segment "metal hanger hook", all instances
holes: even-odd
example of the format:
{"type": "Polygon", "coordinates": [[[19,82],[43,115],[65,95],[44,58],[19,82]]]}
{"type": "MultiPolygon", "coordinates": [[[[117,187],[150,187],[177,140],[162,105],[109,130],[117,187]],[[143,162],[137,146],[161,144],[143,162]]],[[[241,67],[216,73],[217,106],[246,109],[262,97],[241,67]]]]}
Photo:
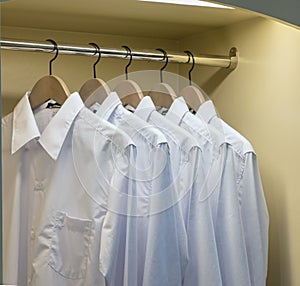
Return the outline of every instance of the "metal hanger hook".
{"type": "Polygon", "coordinates": [[[130,48],[128,46],[124,45],[122,47],[126,49],[127,52],[126,57],[126,59],[129,53],[130,59],[128,63],[125,68],[125,72],[126,80],[128,80],[128,69],[132,62],[132,52],[130,48]]]}
{"type": "Polygon", "coordinates": [[[193,70],[195,65],[195,61],[194,56],[190,51],[186,50],[183,52],[186,53],[188,55],[188,59],[187,63],[189,63],[191,58],[192,58],[192,66],[188,73],[189,75],[189,85],[192,85],[191,74],[193,70]]]}
{"type": "Polygon", "coordinates": [[[168,64],[168,59],[169,61],[168,55],[166,51],[160,48],[158,48],[155,50],[162,52],[164,56],[163,59],[164,61],[165,59],[165,64],[163,66],[160,70],[160,80],[161,84],[163,82],[163,78],[162,74],[164,69],[165,69],[168,64]]]}
{"type": "Polygon", "coordinates": [[[92,46],[96,49],[94,50],[96,50],[94,54],[98,54],[98,57],[96,61],[93,65],[93,72],[94,78],[98,77],[96,75],[96,66],[99,62],[101,58],[102,54],[101,56],[101,51],[99,46],[95,43],[91,42],[91,43],[88,44],[92,46]]]}
{"type": "Polygon", "coordinates": [[[53,51],[55,51],[56,52],[54,57],[49,61],[49,75],[52,75],[52,64],[54,60],[58,57],[59,52],[57,44],[54,40],[50,39],[45,40],[53,44],[54,48],[53,46],[53,51]]]}

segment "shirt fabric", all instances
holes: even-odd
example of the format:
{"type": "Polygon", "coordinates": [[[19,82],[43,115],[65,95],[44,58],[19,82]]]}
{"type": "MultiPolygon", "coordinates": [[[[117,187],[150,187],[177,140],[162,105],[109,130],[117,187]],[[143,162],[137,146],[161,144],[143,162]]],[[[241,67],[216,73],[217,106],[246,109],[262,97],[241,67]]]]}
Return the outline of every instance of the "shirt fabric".
{"type": "Polygon", "coordinates": [[[192,170],[197,169],[198,160],[201,160],[202,154],[201,146],[199,145],[197,140],[188,132],[166,118],[157,111],[153,102],[149,96],[145,96],[141,101],[134,112],[139,117],[160,130],[165,136],[168,141],[170,161],[174,183],[174,188],[176,188],[177,196],[180,199],[184,197],[191,189],[194,180],[190,181],[182,182],[180,181],[189,178],[188,172],[192,170]]]}
{"type": "Polygon", "coordinates": [[[98,285],[103,286],[189,286],[202,285],[225,286],[262,286],[266,284],[269,218],[261,184],[256,156],[251,145],[247,140],[218,117],[210,100],[200,106],[196,116],[190,113],[183,98],[176,99],[168,111],[164,117],[157,112],[150,98],[145,96],[133,115],[124,108],[116,93],[111,93],[101,106],[96,103],[92,108],[96,115],[85,107],[78,93],[72,93],[61,108],[48,108],[44,105],[32,111],[29,100],[30,93],[26,93],[9,115],[2,119],[3,201],[3,274],[5,284],[80,286],[98,285]]]}
{"type": "Polygon", "coordinates": [[[223,285],[221,274],[219,267],[219,261],[215,236],[215,230],[214,226],[217,215],[217,208],[218,198],[220,194],[220,183],[222,175],[224,156],[224,146],[221,139],[214,141],[212,136],[218,137],[218,133],[213,134],[213,130],[210,130],[204,122],[190,113],[184,100],[182,97],[175,99],[165,117],[186,130],[195,137],[202,148],[203,160],[199,168],[197,179],[193,186],[189,220],[188,225],[188,237],[189,259],[184,278],[183,285],[189,286],[196,285],[223,285]]]}
{"type": "MultiPolygon", "coordinates": [[[[177,194],[177,200],[171,208],[165,211],[163,215],[159,217],[155,224],[153,224],[153,230],[164,238],[166,235],[166,230],[169,243],[163,243],[162,239],[156,244],[160,246],[159,258],[163,264],[167,273],[171,273],[177,281],[167,280],[163,277],[159,277],[160,281],[165,281],[160,285],[181,285],[184,278],[187,262],[180,257],[182,267],[179,267],[172,259],[170,253],[174,252],[174,245],[170,242],[172,241],[169,237],[176,236],[176,232],[180,229],[180,223],[183,221],[178,216],[176,221],[174,222],[170,213],[180,213],[184,221],[185,230],[187,235],[187,228],[189,224],[190,205],[191,203],[193,186],[197,177],[197,172],[202,163],[202,151],[196,139],[189,133],[167,119],[155,110],[155,106],[149,96],[145,96],[140,102],[135,111],[138,116],[162,131],[167,138],[170,152],[170,161],[172,172],[174,190],[177,194]],[[176,224],[177,230],[172,229],[171,225],[176,224]]],[[[156,263],[156,257],[151,256],[146,258],[147,264],[156,263]]],[[[156,273],[159,273],[158,268],[156,273]]],[[[146,276],[149,273],[145,272],[146,276]]]]}
{"type": "Polygon", "coordinates": [[[122,174],[126,174],[128,167],[128,156],[133,150],[133,143],[127,135],[112,125],[100,119],[85,107],[78,93],[71,94],[60,109],[49,109],[44,106],[32,111],[27,93],[19,102],[12,113],[2,119],[3,189],[3,220],[4,280],[5,284],[30,285],[105,285],[105,281],[98,269],[99,259],[100,231],[108,207],[107,193],[123,187],[116,185],[123,180],[113,180],[114,177],[120,178],[122,174]],[[97,168],[101,162],[102,168],[97,168]]]}
{"type": "Polygon", "coordinates": [[[217,239],[219,246],[219,257],[224,285],[243,285],[262,286],[266,284],[268,253],[268,228],[269,220],[267,208],[260,179],[256,155],[249,141],[218,117],[212,101],[207,101],[200,106],[197,116],[223,133],[227,147],[227,157],[225,163],[225,169],[222,184],[222,197],[220,197],[219,220],[217,235],[217,239]],[[235,212],[239,211],[233,215],[233,211],[235,212]]]}
{"type": "Polygon", "coordinates": [[[105,219],[102,234],[100,257],[100,269],[105,277],[107,285],[149,286],[162,285],[181,285],[182,272],[186,264],[187,254],[186,232],[181,212],[173,206],[178,200],[174,189],[170,163],[169,148],[165,136],[156,128],[124,108],[117,94],[113,91],[106,99],[101,106],[93,105],[91,110],[96,110],[96,114],[100,116],[125,131],[132,139],[135,144],[137,153],[131,165],[132,169],[131,176],[128,180],[128,189],[123,189],[127,204],[124,204],[124,199],[120,200],[114,198],[115,202],[119,201],[127,212],[119,213],[109,212],[105,219]],[[165,227],[164,232],[159,232],[157,227],[158,223],[165,227]]]}

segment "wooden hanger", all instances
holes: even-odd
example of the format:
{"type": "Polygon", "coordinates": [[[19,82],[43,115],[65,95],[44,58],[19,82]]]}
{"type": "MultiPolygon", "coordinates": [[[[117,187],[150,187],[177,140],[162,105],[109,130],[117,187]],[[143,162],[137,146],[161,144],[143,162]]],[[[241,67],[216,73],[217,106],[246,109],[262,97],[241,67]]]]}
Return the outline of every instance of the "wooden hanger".
{"type": "Polygon", "coordinates": [[[90,107],[92,105],[96,102],[100,103],[101,105],[106,98],[107,98],[111,91],[107,84],[103,80],[98,78],[93,78],[95,79],[91,79],[84,83],[79,92],[82,99],[86,106],[90,107]]]}
{"type": "Polygon", "coordinates": [[[118,95],[124,106],[126,105],[130,105],[135,108],[137,107],[143,97],[143,94],[140,88],[137,83],[131,80],[124,80],[116,86],[114,90],[118,95]]]}
{"type": "Polygon", "coordinates": [[[163,52],[164,56],[163,60],[165,59],[166,61],[164,65],[160,70],[160,80],[161,82],[154,87],[149,93],[149,95],[155,105],[155,106],[159,106],[169,108],[176,97],[177,97],[175,92],[169,84],[163,83],[162,73],[168,64],[168,56],[166,52],[162,49],[155,49],[162,52],[163,52]]]}
{"type": "Polygon", "coordinates": [[[47,75],[38,80],[37,82],[32,89],[30,93],[29,99],[31,106],[32,110],[38,107],[47,101],[51,99],[61,105],[63,104],[70,94],[70,92],[63,80],[56,76],[51,75],[47,75]]]}
{"type": "Polygon", "coordinates": [[[95,54],[98,53],[98,58],[96,61],[93,65],[93,72],[94,78],[89,80],[84,83],[80,89],[79,93],[82,99],[86,106],[90,106],[96,102],[97,102],[101,104],[109,94],[110,90],[107,84],[101,79],[96,77],[96,66],[99,62],[101,58],[101,53],[100,48],[97,44],[93,43],[88,43],[93,46],[96,50],[95,54]]]}
{"type": "Polygon", "coordinates": [[[123,105],[130,105],[135,108],[136,108],[143,97],[143,94],[141,89],[137,83],[133,81],[128,79],[128,68],[131,64],[132,60],[132,54],[131,49],[127,46],[121,46],[127,50],[127,57],[129,53],[130,58],[129,63],[126,65],[125,70],[126,80],[123,81],[116,86],[114,90],[118,95],[123,105]]]}
{"type": "Polygon", "coordinates": [[[185,87],[180,91],[179,96],[182,96],[190,109],[196,111],[199,109],[200,105],[204,103],[206,100],[200,89],[199,89],[196,87],[191,85],[185,87]]]}
{"type": "Polygon", "coordinates": [[[157,106],[164,107],[169,109],[173,102],[176,97],[177,97],[175,92],[170,85],[169,85],[165,83],[159,83],[149,92],[149,96],[150,96],[155,106],[157,106]]]}
{"type": "Polygon", "coordinates": [[[199,110],[200,105],[206,101],[206,98],[202,91],[198,88],[194,86],[192,86],[191,73],[194,68],[195,62],[193,54],[189,51],[184,52],[188,54],[189,58],[187,63],[191,62],[190,61],[190,58],[192,58],[192,66],[190,70],[189,71],[189,86],[184,87],[179,94],[179,96],[182,96],[185,100],[188,106],[195,111],[199,110]]]}
{"type": "Polygon", "coordinates": [[[49,75],[45,76],[38,80],[31,90],[29,98],[30,103],[32,109],[34,109],[41,105],[50,99],[54,100],[61,105],[63,104],[70,94],[70,92],[68,88],[62,79],[56,76],[52,75],[52,62],[57,58],[59,51],[56,42],[50,39],[48,39],[49,42],[53,43],[56,53],[54,57],[50,60],[49,65],[49,75]]]}

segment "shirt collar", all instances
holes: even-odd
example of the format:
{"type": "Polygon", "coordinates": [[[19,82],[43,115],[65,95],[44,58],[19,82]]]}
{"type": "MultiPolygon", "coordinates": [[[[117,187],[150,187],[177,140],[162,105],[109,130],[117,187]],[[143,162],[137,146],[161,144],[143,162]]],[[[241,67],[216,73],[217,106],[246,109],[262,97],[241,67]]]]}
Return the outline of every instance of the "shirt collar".
{"type": "Polygon", "coordinates": [[[13,111],[13,121],[11,150],[12,154],[13,154],[31,140],[35,138],[40,137],[40,133],[33,114],[29,100],[28,96],[30,95],[28,91],[17,104],[13,111]]]}
{"type": "Polygon", "coordinates": [[[208,123],[215,117],[217,117],[217,114],[213,103],[211,100],[207,100],[209,101],[206,101],[202,104],[200,106],[196,114],[196,116],[201,118],[207,123],[208,123]]]}
{"type": "Polygon", "coordinates": [[[108,120],[110,116],[119,105],[122,105],[122,103],[117,93],[115,92],[111,92],[101,105],[97,105],[97,110],[96,114],[100,117],[106,120],[108,120]]]}
{"type": "Polygon", "coordinates": [[[66,137],[69,130],[75,118],[84,106],[84,104],[78,92],[73,92],[67,99],[58,111],[57,113],[51,120],[43,132],[39,140],[40,143],[52,158],[56,160],[58,156],[66,137]]]}
{"type": "Polygon", "coordinates": [[[200,150],[201,148],[197,141],[189,132],[172,122],[164,116],[159,113],[160,112],[155,111],[150,114],[149,121],[155,126],[162,128],[163,131],[168,135],[169,139],[176,143],[178,145],[179,143],[180,148],[184,151],[186,156],[187,156],[187,161],[188,159],[190,150],[194,147],[198,147],[200,150]]]}
{"type": "Polygon", "coordinates": [[[214,124],[210,124],[213,118],[214,118],[218,117],[213,103],[210,99],[202,104],[200,106],[196,114],[196,116],[203,120],[208,124],[209,124],[210,130],[210,131],[213,135],[211,136],[215,139],[214,140],[218,147],[225,143],[225,138],[223,129],[219,121],[218,122],[214,122],[214,124]]]}
{"type": "Polygon", "coordinates": [[[29,101],[29,93],[26,94],[16,106],[13,112],[13,130],[12,153],[14,153],[28,142],[34,138],[39,138],[39,142],[50,156],[55,160],[57,159],[68,132],[75,118],[84,105],[78,93],[76,91],[70,95],[62,106],[51,120],[41,135],[37,125],[29,101]]]}
{"type": "Polygon", "coordinates": [[[190,113],[187,105],[183,97],[178,97],[180,98],[175,99],[172,104],[167,114],[166,113],[166,118],[170,119],[173,122],[180,126],[183,122],[191,128],[196,133],[201,135],[201,139],[202,138],[206,141],[210,142],[212,144],[212,140],[211,135],[209,131],[208,124],[201,119],[190,113]]]}
{"type": "Polygon", "coordinates": [[[155,106],[150,96],[145,96],[141,101],[137,107],[135,113],[141,118],[148,122],[150,121],[155,127],[162,127],[165,131],[169,131],[173,134],[172,136],[174,141],[174,134],[176,137],[176,142],[180,144],[181,148],[185,151],[187,157],[189,152],[193,147],[197,147],[201,148],[195,139],[185,130],[181,128],[176,124],[172,122],[164,116],[157,111],[155,106]]]}
{"type": "Polygon", "coordinates": [[[147,122],[152,112],[156,111],[156,109],[154,104],[150,97],[151,96],[146,96],[142,98],[142,99],[138,105],[134,113],[147,122]]]}
{"type": "Polygon", "coordinates": [[[185,101],[183,97],[179,97],[174,100],[169,110],[165,116],[174,123],[178,125],[180,125],[181,122],[186,113],[189,112],[188,106],[187,106],[185,101]]]}
{"type": "Polygon", "coordinates": [[[166,143],[167,141],[164,135],[158,130],[143,120],[138,117],[137,115],[130,112],[125,108],[124,108],[120,99],[116,92],[111,92],[101,105],[95,103],[91,108],[95,112],[97,116],[108,121],[112,114],[118,114],[120,121],[120,117],[122,122],[127,124],[125,125],[130,127],[126,129],[126,133],[132,138],[137,134],[135,133],[140,133],[144,138],[153,145],[156,146],[162,143],[166,143]]]}

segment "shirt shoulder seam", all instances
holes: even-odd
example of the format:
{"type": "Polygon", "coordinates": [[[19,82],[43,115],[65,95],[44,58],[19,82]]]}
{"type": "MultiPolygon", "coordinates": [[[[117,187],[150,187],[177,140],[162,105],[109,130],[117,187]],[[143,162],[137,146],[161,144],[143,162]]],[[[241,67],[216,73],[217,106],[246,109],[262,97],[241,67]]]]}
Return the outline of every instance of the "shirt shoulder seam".
{"type": "MultiPolygon", "coordinates": [[[[89,120],[86,120],[86,118],[82,116],[79,117],[85,121],[85,122],[99,133],[104,137],[115,145],[118,149],[118,150],[122,150],[121,151],[127,148],[130,144],[123,144],[125,145],[121,147],[120,144],[116,143],[113,137],[112,136],[108,136],[103,132],[103,128],[100,127],[102,126],[96,126],[92,124],[89,120]]],[[[117,131],[117,128],[115,131],[122,135],[122,134],[117,131]]],[[[101,120],[100,117],[99,119],[101,120]]]]}

